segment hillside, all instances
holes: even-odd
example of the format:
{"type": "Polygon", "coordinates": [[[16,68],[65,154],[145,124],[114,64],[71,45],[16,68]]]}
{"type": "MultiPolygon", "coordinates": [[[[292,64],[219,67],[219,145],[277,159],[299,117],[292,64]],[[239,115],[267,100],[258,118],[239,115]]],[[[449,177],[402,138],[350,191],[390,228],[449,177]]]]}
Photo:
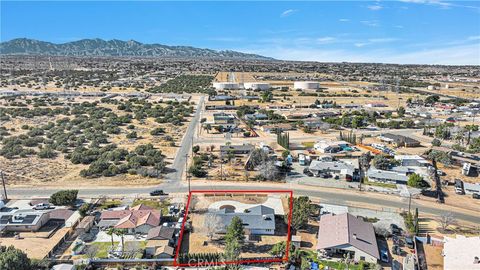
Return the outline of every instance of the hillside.
{"type": "Polygon", "coordinates": [[[86,39],[60,44],[24,38],[20,38],[0,43],[0,54],[33,55],[70,56],[130,56],[153,57],[184,57],[189,58],[193,57],[247,59],[268,60],[273,59],[259,55],[243,53],[229,50],[216,51],[216,50],[198,48],[187,46],[170,46],[159,44],[145,44],[132,40],[126,41],[118,40],[86,39]]]}

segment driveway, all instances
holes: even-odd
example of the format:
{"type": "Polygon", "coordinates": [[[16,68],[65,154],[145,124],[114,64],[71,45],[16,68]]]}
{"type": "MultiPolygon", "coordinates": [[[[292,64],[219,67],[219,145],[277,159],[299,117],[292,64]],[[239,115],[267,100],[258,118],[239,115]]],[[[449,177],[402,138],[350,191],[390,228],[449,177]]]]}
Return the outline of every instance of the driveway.
{"type": "Polygon", "coordinates": [[[230,205],[234,207],[235,207],[235,212],[239,213],[243,213],[245,209],[248,209],[257,206],[261,205],[269,207],[273,209],[274,209],[276,215],[284,215],[284,211],[282,202],[280,198],[274,197],[270,197],[264,202],[266,203],[258,204],[246,204],[241,202],[230,200],[221,201],[215,202],[209,205],[209,211],[215,211],[219,210],[221,206],[226,205],[230,205]]]}

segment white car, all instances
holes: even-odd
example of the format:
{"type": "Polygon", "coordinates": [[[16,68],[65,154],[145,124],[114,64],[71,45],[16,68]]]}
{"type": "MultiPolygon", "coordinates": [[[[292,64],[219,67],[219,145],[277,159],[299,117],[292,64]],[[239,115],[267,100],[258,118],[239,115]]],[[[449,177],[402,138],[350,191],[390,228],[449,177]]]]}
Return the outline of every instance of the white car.
{"type": "Polygon", "coordinates": [[[33,209],[38,210],[43,210],[50,209],[51,207],[51,205],[47,203],[38,203],[40,204],[36,204],[33,208],[33,209]]]}
{"type": "Polygon", "coordinates": [[[464,195],[465,193],[463,189],[463,188],[456,186],[455,189],[455,193],[460,195],[464,195]]]}

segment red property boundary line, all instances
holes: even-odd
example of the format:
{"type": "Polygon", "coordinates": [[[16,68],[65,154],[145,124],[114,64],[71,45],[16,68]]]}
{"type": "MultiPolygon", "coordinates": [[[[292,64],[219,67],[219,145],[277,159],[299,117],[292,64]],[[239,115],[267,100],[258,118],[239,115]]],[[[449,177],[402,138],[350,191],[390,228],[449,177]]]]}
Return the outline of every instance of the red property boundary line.
{"type": "Polygon", "coordinates": [[[291,224],[293,204],[293,190],[193,190],[189,192],[184,218],[182,222],[181,229],[179,237],[177,244],[176,253],[174,259],[173,265],[176,267],[192,267],[213,266],[233,264],[265,263],[280,262],[287,262],[289,255],[289,250],[291,234],[291,224]],[[290,195],[289,202],[289,212],[286,247],[286,253],[283,258],[261,259],[249,259],[234,261],[211,262],[189,263],[180,263],[177,261],[179,256],[182,241],[186,222],[188,216],[191,199],[194,193],[200,194],[231,193],[286,193],[290,195]]]}

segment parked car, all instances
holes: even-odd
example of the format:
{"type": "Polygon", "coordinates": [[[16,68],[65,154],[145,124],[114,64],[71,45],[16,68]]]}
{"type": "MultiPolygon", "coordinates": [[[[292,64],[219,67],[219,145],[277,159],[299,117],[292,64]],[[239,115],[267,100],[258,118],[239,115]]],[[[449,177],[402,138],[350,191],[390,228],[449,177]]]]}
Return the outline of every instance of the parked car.
{"type": "Polygon", "coordinates": [[[390,229],[392,233],[392,234],[396,235],[400,235],[402,231],[402,229],[398,226],[397,225],[392,223],[391,225],[390,223],[390,229]]]}
{"type": "Polygon", "coordinates": [[[402,255],[402,251],[400,247],[397,245],[393,245],[392,249],[392,253],[395,255],[402,255]]]}
{"type": "Polygon", "coordinates": [[[413,238],[409,236],[410,237],[405,237],[405,243],[408,248],[413,249],[414,249],[414,242],[413,238]]]}
{"type": "Polygon", "coordinates": [[[465,193],[462,187],[456,186],[455,187],[455,193],[459,195],[464,195],[465,193]]]}
{"type": "Polygon", "coordinates": [[[150,196],[154,196],[169,195],[163,192],[165,191],[161,190],[155,190],[151,192],[150,191],[150,196]]]}
{"type": "Polygon", "coordinates": [[[473,193],[472,196],[472,198],[476,199],[480,199],[480,193],[473,193]]]}
{"type": "Polygon", "coordinates": [[[36,204],[33,208],[33,209],[38,210],[44,210],[52,208],[50,207],[52,206],[48,203],[38,203],[40,204],[36,204]]]}
{"type": "Polygon", "coordinates": [[[311,177],[315,176],[314,175],[308,168],[304,168],[303,173],[308,176],[311,177]]]}
{"type": "Polygon", "coordinates": [[[390,259],[389,261],[389,257],[388,250],[387,249],[383,249],[383,247],[380,251],[380,255],[381,259],[382,262],[389,263],[390,259]]]}

